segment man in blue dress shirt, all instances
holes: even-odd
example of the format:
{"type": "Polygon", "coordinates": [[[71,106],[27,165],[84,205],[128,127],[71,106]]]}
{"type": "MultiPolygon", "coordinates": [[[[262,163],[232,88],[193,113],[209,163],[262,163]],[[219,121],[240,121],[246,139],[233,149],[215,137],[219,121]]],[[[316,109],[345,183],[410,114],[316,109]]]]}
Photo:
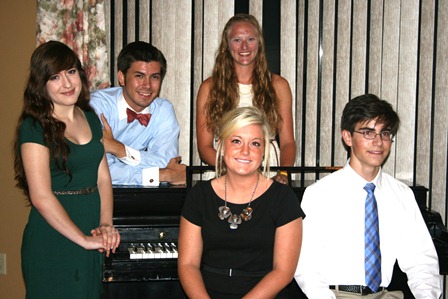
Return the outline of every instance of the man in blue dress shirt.
{"type": "Polygon", "coordinates": [[[122,49],[117,60],[119,86],[95,91],[91,95],[91,104],[103,122],[103,141],[112,178],[112,183],[118,185],[131,185],[158,186],[160,182],[168,182],[172,184],[185,184],[186,165],[181,163],[181,157],[178,157],[178,148],[179,126],[172,103],[159,95],[163,79],[166,73],[167,66],[165,57],[157,48],[145,42],[137,41],[129,44],[122,49]]]}

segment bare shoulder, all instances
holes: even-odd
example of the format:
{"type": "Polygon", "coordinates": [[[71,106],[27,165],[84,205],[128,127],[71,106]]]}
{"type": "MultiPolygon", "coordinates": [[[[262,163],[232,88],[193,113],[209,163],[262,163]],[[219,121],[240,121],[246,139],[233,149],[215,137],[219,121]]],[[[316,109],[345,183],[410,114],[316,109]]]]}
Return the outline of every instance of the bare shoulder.
{"type": "Polygon", "coordinates": [[[203,89],[201,88],[210,89],[211,87],[212,81],[212,77],[210,77],[206,79],[201,83],[200,88],[203,89]]]}
{"type": "Polygon", "coordinates": [[[288,104],[291,103],[292,99],[292,95],[291,90],[289,84],[287,80],[281,76],[277,74],[272,74],[272,83],[278,98],[280,102],[284,102],[288,104]]]}
{"type": "Polygon", "coordinates": [[[289,90],[289,84],[287,80],[283,77],[277,74],[273,73],[271,75],[272,79],[272,82],[275,89],[283,89],[288,88],[289,90]]]}
{"type": "Polygon", "coordinates": [[[208,78],[202,82],[199,88],[197,96],[198,107],[204,105],[208,97],[210,91],[211,85],[211,77],[208,78]]]}

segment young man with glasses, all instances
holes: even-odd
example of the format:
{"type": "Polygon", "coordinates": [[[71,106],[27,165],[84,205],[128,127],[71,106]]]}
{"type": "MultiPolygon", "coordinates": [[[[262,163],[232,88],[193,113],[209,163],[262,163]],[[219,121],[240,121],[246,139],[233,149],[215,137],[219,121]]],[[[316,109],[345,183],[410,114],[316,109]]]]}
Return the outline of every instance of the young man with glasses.
{"type": "Polygon", "coordinates": [[[443,278],[439,275],[439,267],[437,253],[412,191],[408,186],[382,171],[382,165],[390,153],[392,143],[399,126],[399,117],[389,103],[371,94],[365,94],[351,100],[344,108],[341,120],[342,141],[350,156],[344,168],[325,177],[306,189],[302,202],[302,208],[306,215],[303,224],[303,240],[300,258],[295,277],[300,287],[309,299],[344,298],[403,298],[402,291],[386,291],[392,277],[394,264],[397,259],[400,269],[407,274],[409,287],[415,298],[440,298],[443,278]]]}

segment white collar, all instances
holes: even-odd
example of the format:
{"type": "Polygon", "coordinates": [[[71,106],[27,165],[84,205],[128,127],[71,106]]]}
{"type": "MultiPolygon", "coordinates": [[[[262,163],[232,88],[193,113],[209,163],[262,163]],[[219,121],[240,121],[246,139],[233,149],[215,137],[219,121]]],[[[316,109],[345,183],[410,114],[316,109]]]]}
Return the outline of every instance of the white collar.
{"type": "MultiPolygon", "coordinates": [[[[369,182],[367,181],[358,174],[350,165],[350,158],[349,158],[346,163],[344,167],[347,170],[351,172],[354,177],[355,180],[364,185],[369,182]]],[[[371,181],[370,182],[375,184],[375,186],[380,186],[381,188],[382,174],[382,167],[380,167],[379,171],[374,179],[371,181]]]]}

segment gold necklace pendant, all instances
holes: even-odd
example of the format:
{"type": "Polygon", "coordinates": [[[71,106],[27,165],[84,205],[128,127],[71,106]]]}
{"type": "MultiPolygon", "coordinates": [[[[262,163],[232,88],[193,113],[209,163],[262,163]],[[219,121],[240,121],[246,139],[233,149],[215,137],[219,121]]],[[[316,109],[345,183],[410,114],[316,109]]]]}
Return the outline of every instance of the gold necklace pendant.
{"type": "Polygon", "coordinates": [[[247,209],[243,209],[242,213],[240,214],[241,218],[245,221],[249,221],[252,217],[252,215],[253,209],[250,207],[245,208],[247,209]]]}

